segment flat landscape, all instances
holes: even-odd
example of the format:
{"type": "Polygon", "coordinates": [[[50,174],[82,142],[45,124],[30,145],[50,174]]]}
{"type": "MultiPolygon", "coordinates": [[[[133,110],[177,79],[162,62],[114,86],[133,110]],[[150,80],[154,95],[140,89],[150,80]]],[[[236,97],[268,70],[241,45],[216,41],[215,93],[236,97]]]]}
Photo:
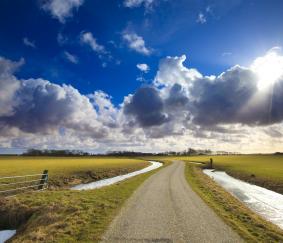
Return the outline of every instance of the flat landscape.
{"type": "Polygon", "coordinates": [[[154,172],[150,172],[104,188],[94,190],[82,191],[71,191],[66,188],[74,184],[65,181],[72,181],[76,178],[76,183],[84,181],[94,181],[138,170],[149,165],[148,161],[132,158],[122,158],[106,157],[102,158],[66,157],[62,158],[54,157],[13,157],[9,156],[3,158],[0,168],[0,176],[10,176],[29,173],[41,173],[44,168],[50,170],[50,177],[51,185],[56,184],[56,187],[52,187],[45,191],[41,192],[35,192],[27,191],[11,198],[0,198],[0,230],[5,229],[16,228],[18,233],[11,242],[48,242],[52,241],[61,242],[97,242],[108,225],[124,202],[142,182],[154,172]],[[87,172],[91,172],[91,176],[86,176],[87,172]],[[6,165],[10,163],[10,167],[6,165]]]}
{"type": "Polygon", "coordinates": [[[34,174],[41,174],[45,168],[49,170],[49,185],[59,187],[70,184],[86,183],[86,182],[128,173],[145,167],[150,164],[146,161],[134,158],[129,158],[125,157],[121,158],[111,157],[48,157],[39,156],[41,157],[29,156],[0,156],[0,168],[1,176],[12,176],[34,174]]]}
{"type": "MultiPolygon", "coordinates": [[[[257,215],[202,173],[201,166],[190,163],[192,161],[204,162],[203,167],[212,156],[154,156],[141,158],[118,157],[43,157],[7,156],[2,158],[0,166],[1,176],[41,173],[43,169],[48,169],[50,173],[50,184],[49,189],[42,192],[33,192],[29,190],[10,198],[0,198],[0,229],[17,229],[17,233],[10,241],[15,242],[98,242],[102,240],[106,242],[131,242],[138,240],[153,242],[160,240],[179,242],[220,241],[225,239],[230,242],[239,242],[243,240],[249,242],[266,242],[283,240],[283,234],[280,229],[257,215]],[[163,161],[165,167],[145,173],[115,184],[98,189],[82,191],[72,191],[67,188],[79,183],[95,181],[138,170],[149,165],[148,160],[163,161]],[[200,232],[206,228],[206,234],[200,232]]],[[[213,156],[214,164],[217,169],[226,170],[226,164],[232,174],[235,168],[240,168],[237,173],[245,175],[255,174],[262,179],[269,178],[267,174],[281,169],[281,157],[267,156],[213,156]],[[271,158],[272,166],[266,175],[264,171],[265,158],[271,158]],[[263,169],[252,166],[258,159],[263,169]]],[[[275,180],[281,184],[280,176],[275,180]]]]}
{"type": "Polygon", "coordinates": [[[265,187],[283,194],[283,155],[224,155],[222,156],[197,156],[181,157],[181,159],[185,161],[200,162],[204,162],[208,163],[211,157],[213,160],[213,165],[215,169],[227,172],[229,174],[237,178],[265,187]]]}

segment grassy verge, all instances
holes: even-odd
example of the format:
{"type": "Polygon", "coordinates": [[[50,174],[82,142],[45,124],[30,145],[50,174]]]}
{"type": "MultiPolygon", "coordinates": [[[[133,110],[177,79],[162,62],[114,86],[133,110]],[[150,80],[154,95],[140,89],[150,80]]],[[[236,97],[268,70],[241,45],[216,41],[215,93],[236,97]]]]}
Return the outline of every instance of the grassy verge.
{"type": "Polygon", "coordinates": [[[187,161],[209,161],[209,158],[213,158],[214,168],[225,171],[232,176],[250,183],[258,185],[269,189],[277,192],[283,194],[283,156],[279,155],[239,155],[235,156],[195,156],[183,158],[187,161]]]}
{"type": "Polygon", "coordinates": [[[283,231],[276,226],[264,220],[246,207],[240,202],[223,189],[207,176],[203,174],[200,167],[186,163],[186,168],[185,172],[187,181],[189,182],[195,192],[197,192],[202,199],[229,225],[244,239],[248,242],[283,242],[283,231]]]}
{"type": "Polygon", "coordinates": [[[116,184],[99,189],[86,191],[73,191],[63,190],[47,191],[36,193],[26,193],[14,198],[4,199],[0,200],[0,228],[18,228],[18,233],[10,242],[98,242],[106,229],[123,204],[140,185],[151,175],[157,171],[157,170],[137,176],[116,184]]]}
{"type": "Polygon", "coordinates": [[[9,176],[41,173],[45,169],[49,169],[49,185],[51,188],[55,188],[67,186],[70,184],[75,185],[73,184],[85,183],[115,176],[128,173],[137,170],[142,169],[150,164],[146,161],[132,158],[125,158],[105,157],[101,158],[97,157],[30,157],[8,156],[7,157],[1,156],[0,159],[0,176],[9,176]]]}

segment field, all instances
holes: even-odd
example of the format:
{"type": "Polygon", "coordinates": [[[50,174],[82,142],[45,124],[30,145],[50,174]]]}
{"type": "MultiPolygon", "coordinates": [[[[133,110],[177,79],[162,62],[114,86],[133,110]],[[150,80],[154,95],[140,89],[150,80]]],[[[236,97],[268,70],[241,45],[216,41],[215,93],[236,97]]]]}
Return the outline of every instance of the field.
{"type": "MultiPolygon", "coordinates": [[[[0,229],[17,228],[17,235],[11,240],[14,242],[98,242],[106,228],[125,201],[145,179],[158,170],[140,175],[134,177],[116,184],[99,189],[83,191],[74,191],[66,190],[65,187],[57,187],[56,190],[49,190],[41,192],[29,192],[23,193],[11,198],[0,198],[0,229]]],[[[0,165],[0,175],[15,175],[40,172],[44,169],[49,169],[51,179],[57,183],[65,183],[61,179],[72,178],[83,178],[86,172],[91,171],[93,175],[103,178],[139,169],[148,165],[147,161],[137,159],[104,157],[102,158],[82,158],[18,157],[2,157],[0,165]]],[[[87,180],[96,180],[93,176],[87,180]]]]}
{"type": "Polygon", "coordinates": [[[277,155],[239,155],[235,156],[202,156],[182,157],[178,158],[187,161],[191,161],[208,162],[210,158],[213,158],[214,169],[222,170],[235,177],[249,182],[255,184],[259,185],[278,192],[283,194],[283,156],[277,155]]]}
{"type": "Polygon", "coordinates": [[[253,212],[229,193],[207,176],[202,173],[200,166],[186,163],[186,170],[185,172],[187,180],[193,189],[215,212],[229,225],[247,242],[283,242],[283,231],[276,226],[265,220],[253,212]]]}
{"type": "Polygon", "coordinates": [[[44,169],[49,169],[49,182],[51,187],[58,187],[65,186],[69,184],[85,183],[91,181],[123,174],[144,168],[149,164],[147,161],[131,158],[99,157],[31,157],[9,156],[0,156],[0,176],[10,176],[42,173],[44,169]]]}

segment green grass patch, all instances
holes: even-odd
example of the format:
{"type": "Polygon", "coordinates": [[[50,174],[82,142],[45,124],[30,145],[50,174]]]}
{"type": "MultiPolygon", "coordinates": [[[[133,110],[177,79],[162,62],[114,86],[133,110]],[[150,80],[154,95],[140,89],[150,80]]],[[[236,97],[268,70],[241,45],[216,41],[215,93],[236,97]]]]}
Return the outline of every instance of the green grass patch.
{"type": "Polygon", "coordinates": [[[104,157],[99,158],[95,157],[36,157],[14,156],[0,156],[0,176],[10,176],[42,173],[44,169],[49,169],[49,185],[52,187],[61,187],[70,184],[74,184],[85,183],[128,173],[137,170],[141,169],[149,165],[148,161],[132,158],[126,158],[104,157]]]}
{"type": "Polygon", "coordinates": [[[14,227],[18,228],[18,232],[11,242],[98,242],[106,229],[123,204],[131,195],[147,178],[158,170],[154,171],[139,175],[116,184],[99,189],[84,191],[79,191],[59,190],[29,193],[22,194],[14,198],[4,199],[0,200],[0,225],[1,229],[14,227]]]}
{"type": "Polygon", "coordinates": [[[232,176],[250,183],[258,185],[283,194],[283,156],[279,155],[239,155],[235,156],[202,156],[182,157],[178,158],[187,161],[196,161],[205,162],[209,161],[209,158],[213,158],[214,168],[225,171],[232,176]]]}
{"type": "Polygon", "coordinates": [[[283,242],[283,231],[278,227],[266,221],[256,214],[254,213],[239,201],[227,192],[202,172],[201,167],[193,165],[186,163],[186,168],[185,172],[186,178],[189,183],[193,189],[214,211],[244,239],[248,242],[283,242]]]}

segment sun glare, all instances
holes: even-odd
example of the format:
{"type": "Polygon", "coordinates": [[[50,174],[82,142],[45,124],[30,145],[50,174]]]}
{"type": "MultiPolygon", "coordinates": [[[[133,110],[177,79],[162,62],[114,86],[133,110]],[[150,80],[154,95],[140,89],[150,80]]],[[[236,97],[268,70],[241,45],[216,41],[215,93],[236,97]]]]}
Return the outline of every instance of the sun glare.
{"type": "Polygon", "coordinates": [[[259,90],[263,90],[273,85],[283,74],[283,56],[279,55],[276,51],[269,51],[265,56],[257,58],[251,65],[251,69],[257,74],[258,78],[258,88],[259,90]]]}

